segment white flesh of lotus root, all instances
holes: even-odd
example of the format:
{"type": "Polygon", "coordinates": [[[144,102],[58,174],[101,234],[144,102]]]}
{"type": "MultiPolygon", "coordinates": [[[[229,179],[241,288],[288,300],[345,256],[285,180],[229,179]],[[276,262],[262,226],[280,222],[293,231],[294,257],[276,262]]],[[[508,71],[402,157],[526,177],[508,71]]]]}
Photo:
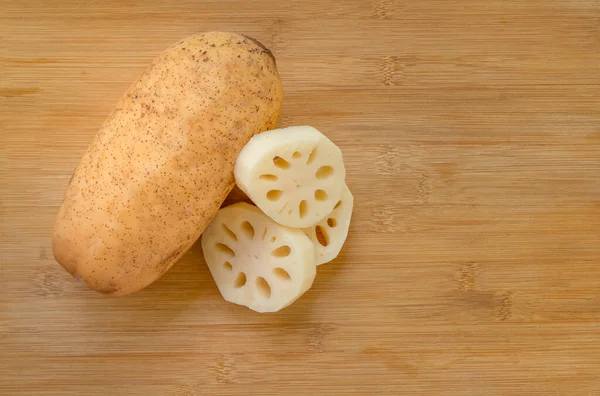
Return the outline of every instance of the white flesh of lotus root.
{"type": "Polygon", "coordinates": [[[313,242],[315,246],[316,260],[316,264],[319,265],[329,262],[337,257],[347,237],[350,224],[353,207],[353,196],[347,186],[345,185],[340,199],[336,204],[333,211],[316,225],[312,227],[303,230],[313,242]]]}
{"type": "Polygon", "coordinates": [[[298,126],[264,132],[254,136],[241,151],[236,161],[234,173],[237,185],[263,212],[277,222],[288,227],[303,228],[313,226],[330,213],[340,198],[345,181],[345,170],[341,150],[321,132],[310,126],[298,126]]]}
{"type": "Polygon", "coordinates": [[[276,223],[255,206],[245,203],[238,203],[225,207],[219,211],[202,235],[201,242],[206,262],[222,296],[226,301],[245,306],[257,312],[275,312],[289,305],[310,288],[316,275],[315,254],[314,245],[302,230],[287,228],[276,223]]]}

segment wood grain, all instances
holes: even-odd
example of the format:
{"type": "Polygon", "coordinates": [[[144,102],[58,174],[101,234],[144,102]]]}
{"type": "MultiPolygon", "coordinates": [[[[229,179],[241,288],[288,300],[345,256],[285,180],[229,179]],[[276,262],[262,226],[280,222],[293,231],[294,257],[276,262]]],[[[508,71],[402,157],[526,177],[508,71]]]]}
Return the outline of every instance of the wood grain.
{"type": "MultiPolygon", "coordinates": [[[[327,4],[314,0],[280,2],[227,0],[215,1],[0,1],[0,395],[168,395],[175,396],[255,394],[384,395],[555,395],[600,396],[600,2],[593,0],[422,0],[351,0],[327,4]],[[176,40],[203,30],[236,30],[256,37],[275,52],[286,94],[281,125],[311,124],[325,132],[343,149],[356,208],[346,248],[334,263],[320,267],[313,287],[299,302],[275,315],[260,315],[224,302],[211,279],[198,244],[161,279],[142,292],[115,300],[95,294],[73,280],[51,257],[50,228],[74,166],[115,102],[153,57],[176,40]]],[[[244,198],[237,192],[227,202],[244,198]]]]}

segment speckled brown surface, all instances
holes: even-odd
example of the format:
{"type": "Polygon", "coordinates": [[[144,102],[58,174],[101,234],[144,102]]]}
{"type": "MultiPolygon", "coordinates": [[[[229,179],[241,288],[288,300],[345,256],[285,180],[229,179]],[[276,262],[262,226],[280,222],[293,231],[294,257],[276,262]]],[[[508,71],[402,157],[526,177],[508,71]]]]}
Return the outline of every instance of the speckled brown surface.
{"type": "Polygon", "coordinates": [[[233,167],[238,153],[252,135],[276,127],[282,100],[282,89],[273,56],[263,45],[248,37],[230,33],[213,32],[187,38],[171,47],[156,59],[123,96],[94,139],[74,173],[54,226],[53,249],[55,257],[69,272],[85,281],[92,288],[109,295],[125,295],[145,287],[165,272],[194,243],[233,187],[233,167]]]}

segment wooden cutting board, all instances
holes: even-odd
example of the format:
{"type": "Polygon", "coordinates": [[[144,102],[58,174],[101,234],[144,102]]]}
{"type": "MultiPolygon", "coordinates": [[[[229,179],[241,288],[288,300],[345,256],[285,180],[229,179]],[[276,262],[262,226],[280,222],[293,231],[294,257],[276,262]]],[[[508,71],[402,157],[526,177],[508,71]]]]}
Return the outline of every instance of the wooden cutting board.
{"type": "Polygon", "coordinates": [[[279,1],[52,1],[0,0],[0,159],[1,163],[0,386],[1,395],[351,395],[600,395],[600,2],[596,0],[467,0],[279,1]],[[256,37],[275,52],[286,93],[280,126],[311,124],[324,132],[343,149],[356,209],[346,249],[334,263],[320,267],[313,288],[294,305],[277,314],[260,315],[222,300],[205,265],[198,244],[159,281],[135,295],[117,299],[103,297],[78,284],[53,260],[50,243],[51,226],[74,166],[117,100],[155,55],[180,38],[206,30],[233,30],[256,37]]]}

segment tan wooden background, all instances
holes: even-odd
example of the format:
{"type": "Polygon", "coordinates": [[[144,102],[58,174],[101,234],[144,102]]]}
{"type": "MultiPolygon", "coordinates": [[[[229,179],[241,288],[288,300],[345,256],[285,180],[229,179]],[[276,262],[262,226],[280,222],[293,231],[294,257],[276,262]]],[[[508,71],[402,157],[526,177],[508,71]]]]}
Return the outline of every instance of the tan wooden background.
{"type": "Polygon", "coordinates": [[[271,394],[294,395],[545,395],[600,396],[600,0],[472,0],[218,1],[56,1],[0,0],[0,140],[1,146],[0,395],[162,395],[173,396],[271,394]],[[160,280],[142,292],[119,300],[100,296],[78,284],[53,260],[50,245],[51,226],[71,172],[94,134],[120,96],[154,56],[180,38],[206,30],[233,30],[256,37],[275,52],[286,93],[281,125],[312,124],[342,147],[356,204],[351,233],[344,251],[334,263],[320,267],[314,286],[298,303],[275,315],[260,315],[222,301],[196,246],[160,280]]]}

